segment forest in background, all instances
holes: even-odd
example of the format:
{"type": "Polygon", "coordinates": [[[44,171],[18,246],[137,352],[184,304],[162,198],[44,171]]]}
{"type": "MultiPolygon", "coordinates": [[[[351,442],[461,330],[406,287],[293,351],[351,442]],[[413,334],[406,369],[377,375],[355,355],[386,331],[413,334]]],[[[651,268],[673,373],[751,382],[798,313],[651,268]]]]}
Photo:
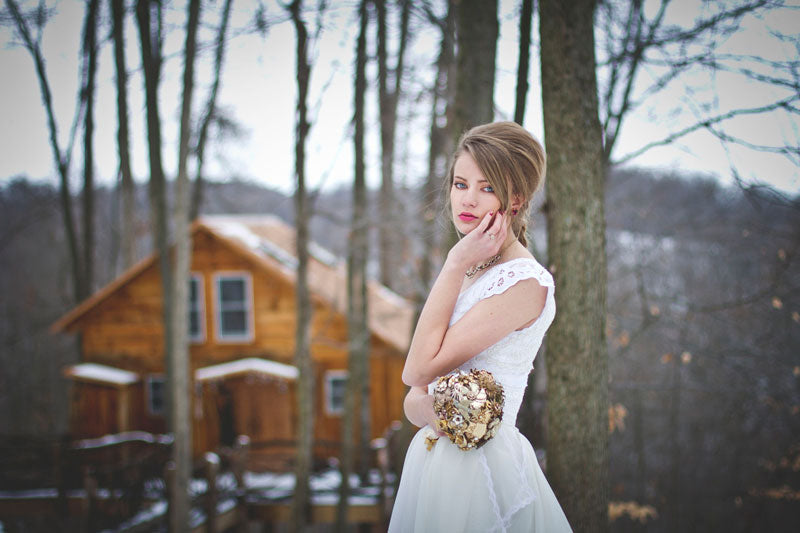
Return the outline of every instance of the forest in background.
{"type": "MultiPolygon", "coordinates": [[[[607,189],[608,292],[608,338],[610,373],[611,512],[615,531],[790,531],[800,518],[800,352],[800,269],[798,265],[800,198],[788,203],[766,191],[722,187],[709,178],[668,175],[642,169],[624,169],[611,172],[607,189]]],[[[62,366],[78,361],[75,339],[48,333],[50,324],[72,306],[67,273],[68,261],[58,210],[58,191],[51,186],[17,178],[0,188],[0,269],[2,276],[0,375],[0,433],[50,435],[66,432],[67,380],[61,375],[62,366]]],[[[254,183],[209,183],[206,213],[270,213],[292,222],[292,199],[254,183]]],[[[341,256],[346,249],[351,195],[345,190],[320,193],[318,205],[335,206],[339,220],[324,212],[310,219],[311,239],[341,256]]],[[[122,268],[115,262],[117,199],[115,190],[98,189],[98,278],[104,283],[113,279],[122,268]]],[[[546,352],[537,361],[518,424],[537,449],[546,449],[545,391],[546,352]]],[[[148,230],[145,191],[141,187],[137,193],[138,258],[145,256],[152,247],[148,230]]],[[[426,232],[444,231],[442,219],[409,228],[409,251],[421,249],[426,232]]],[[[532,243],[541,262],[546,263],[545,221],[540,212],[535,218],[532,243]]],[[[403,191],[411,208],[418,191],[403,191]]],[[[378,262],[373,249],[369,264],[378,262]]]]}

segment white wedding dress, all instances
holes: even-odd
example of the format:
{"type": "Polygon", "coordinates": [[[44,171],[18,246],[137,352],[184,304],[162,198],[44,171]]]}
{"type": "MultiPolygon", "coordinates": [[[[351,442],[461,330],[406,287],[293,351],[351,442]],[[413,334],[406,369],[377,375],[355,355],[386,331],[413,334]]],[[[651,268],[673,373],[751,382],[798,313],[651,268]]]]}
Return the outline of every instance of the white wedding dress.
{"type": "Polygon", "coordinates": [[[529,327],[513,332],[462,365],[460,370],[481,369],[489,370],[504,387],[505,401],[503,420],[495,437],[478,450],[462,451],[445,437],[441,437],[429,452],[424,439],[434,435],[430,427],[423,428],[413,438],[407,453],[389,527],[389,533],[422,532],[452,533],[459,532],[551,532],[572,531],[565,516],[540,467],[530,442],[518,431],[515,424],[534,359],[544,336],[555,315],[554,283],[551,274],[532,258],[518,258],[492,267],[459,295],[450,322],[451,326],[479,301],[501,293],[521,280],[533,278],[549,289],[541,315],[529,327]]]}

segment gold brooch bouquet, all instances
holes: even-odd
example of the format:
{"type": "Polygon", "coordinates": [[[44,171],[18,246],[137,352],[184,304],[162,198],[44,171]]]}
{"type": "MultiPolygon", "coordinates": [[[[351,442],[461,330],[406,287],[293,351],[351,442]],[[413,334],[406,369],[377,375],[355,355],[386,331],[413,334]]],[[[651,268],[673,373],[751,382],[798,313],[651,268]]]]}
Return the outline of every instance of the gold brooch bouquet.
{"type": "MultiPolygon", "coordinates": [[[[480,448],[496,434],[502,419],[504,403],[504,393],[502,385],[496,381],[491,373],[485,370],[474,369],[467,372],[460,371],[439,378],[434,388],[434,409],[438,417],[438,429],[447,435],[449,439],[461,449],[468,450],[480,448]]],[[[428,439],[428,450],[432,447],[436,439],[428,439]]]]}

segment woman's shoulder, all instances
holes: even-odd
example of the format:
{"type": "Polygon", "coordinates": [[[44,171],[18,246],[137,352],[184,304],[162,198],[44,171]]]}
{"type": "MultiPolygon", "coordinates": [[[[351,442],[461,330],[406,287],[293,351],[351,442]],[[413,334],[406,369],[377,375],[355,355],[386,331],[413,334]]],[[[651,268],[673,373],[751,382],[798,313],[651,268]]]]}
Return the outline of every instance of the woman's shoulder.
{"type": "Polygon", "coordinates": [[[552,275],[532,256],[521,256],[498,264],[491,268],[483,277],[479,291],[481,299],[503,292],[523,281],[531,279],[536,281],[539,285],[552,288],[554,284],[552,275]]]}
{"type": "Polygon", "coordinates": [[[527,255],[513,258],[497,265],[499,274],[516,276],[518,275],[523,277],[523,279],[534,278],[543,285],[553,286],[553,275],[531,255],[527,255]]]}

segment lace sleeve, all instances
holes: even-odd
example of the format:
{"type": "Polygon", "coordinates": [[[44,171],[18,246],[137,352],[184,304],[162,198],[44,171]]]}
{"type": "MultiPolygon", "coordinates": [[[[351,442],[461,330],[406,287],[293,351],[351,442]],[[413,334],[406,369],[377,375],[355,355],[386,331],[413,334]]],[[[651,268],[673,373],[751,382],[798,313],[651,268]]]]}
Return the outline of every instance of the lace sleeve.
{"type": "Polygon", "coordinates": [[[482,281],[483,286],[479,293],[479,300],[485,299],[491,296],[502,293],[520,281],[528,279],[535,279],[540,285],[551,288],[554,287],[554,282],[551,274],[535,260],[524,258],[519,258],[497,266],[489,272],[482,281]]]}

